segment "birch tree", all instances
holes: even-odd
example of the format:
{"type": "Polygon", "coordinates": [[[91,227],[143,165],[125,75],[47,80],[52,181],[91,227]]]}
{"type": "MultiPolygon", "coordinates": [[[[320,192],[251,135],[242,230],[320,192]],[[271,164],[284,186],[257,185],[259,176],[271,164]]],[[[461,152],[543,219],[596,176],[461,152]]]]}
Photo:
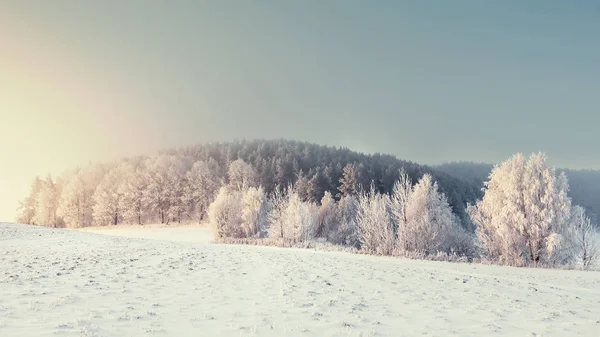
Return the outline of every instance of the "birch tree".
{"type": "Polygon", "coordinates": [[[90,226],[91,224],[92,197],[89,190],[86,186],[82,176],[82,172],[80,171],[71,176],[62,190],[57,211],[57,215],[61,217],[65,223],[66,226],[70,228],[76,228],[90,226]]]}
{"type": "Polygon", "coordinates": [[[230,164],[228,171],[228,176],[229,184],[234,188],[239,191],[240,191],[248,187],[256,186],[258,181],[258,177],[253,167],[241,159],[237,159],[230,164]]]}
{"type": "Polygon", "coordinates": [[[554,263],[564,252],[566,248],[564,244],[568,241],[568,220],[570,216],[571,202],[567,195],[568,185],[565,175],[556,176],[555,171],[547,165],[544,153],[534,153],[528,160],[521,154],[517,154],[493,169],[485,186],[483,199],[468,207],[468,211],[475,226],[479,244],[487,257],[500,263],[515,265],[542,264],[554,263]]]}
{"type": "Polygon", "coordinates": [[[572,208],[571,220],[570,221],[572,225],[571,230],[572,231],[571,242],[573,249],[572,253],[574,254],[575,261],[581,265],[582,269],[586,270],[597,263],[597,261],[600,255],[600,243],[598,240],[598,234],[594,228],[590,219],[585,213],[584,207],[576,206],[572,208]]]}
{"type": "Polygon", "coordinates": [[[390,199],[391,204],[390,206],[395,226],[395,230],[397,234],[397,239],[399,248],[405,250],[409,250],[408,241],[409,240],[408,225],[407,207],[412,194],[412,182],[407,173],[403,170],[400,171],[399,180],[394,185],[390,199]]]}
{"type": "Polygon", "coordinates": [[[425,174],[414,187],[406,206],[406,226],[402,231],[402,237],[405,250],[423,253],[427,255],[449,250],[450,238],[451,231],[458,225],[455,217],[445,195],[438,190],[438,186],[430,174],[425,174]]]}
{"type": "Polygon", "coordinates": [[[336,231],[329,233],[328,239],[335,244],[340,244],[359,248],[360,243],[357,234],[357,221],[358,201],[356,197],[351,195],[345,195],[337,202],[337,214],[339,223],[336,231]]]}
{"type": "Polygon", "coordinates": [[[59,196],[57,192],[57,188],[50,175],[48,175],[42,183],[40,191],[36,194],[35,203],[35,212],[33,220],[37,225],[49,227],[57,227],[57,211],[59,196]]]}
{"type": "Polygon", "coordinates": [[[19,202],[18,215],[16,221],[22,224],[35,224],[36,199],[38,194],[42,190],[43,186],[43,182],[40,178],[36,176],[33,181],[31,185],[30,191],[28,195],[24,200],[19,202]]]}
{"type": "Polygon", "coordinates": [[[175,159],[171,156],[165,155],[161,155],[150,161],[147,167],[146,172],[147,186],[145,190],[144,198],[149,209],[156,213],[161,224],[170,222],[168,214],[170,208],[171,194],[168,175],[171,162],[175,159]]]}
{"type": "Polygon", "coordinates": [[[122,207],[122,213],[125,221],[129,223],[134,223],[140,225],[144,224],[144,223],[149,206],[146,197],[146,191],[148,183],[146,174],[140,166],[135,171],[131,173],[120,187],[120,192],[122,195],[122,199],[121,203],[122,207]]]}
{"type": "Polygon", "coordinates": [[[221,187],[214,200],[210,205],[208,209],[208,214],[209,224],[212,228],[213,234],[216,239],[228,237],[233,238],[241,238],[245,236],[241,225],[242,220],[241,213],[242,209],[241,204],[240,191],[232,191],[225,187],[221,187]]]}
{"type": "Polygon", "coordinates": [[[360,244],[362,250],[370,254],[385,255],[390,255],[393,253],[395,246],[394,226],[389,208],[390,199],[387,195],[376,193],[373,183],[369,192],[360,194],[358,201],[356,224],[357,233],[360,244]]]}
{"type": "Polygon", "coordinates": [[[270,207],[268,199],[262,187],[250,187],[241,193],[240,208],[241,206],[241,222],[240,224],[245,237],[260,237],[265,235],[266,233],[268,214],[270,210],[270,207]]]}
{"type": "Polygon", "coordinates": [[[106,174],[96,189],[93,196],[94,203],[93,210],[93,215],[94,223],[98,225],[117,225],[124,217],[124,202],[123,202],[125,191],[123,186],[132,174],[133,169],[128,164],[123,164],[115,167],[106,174]]]}
{"type": "Polygon", "coordinates": [[[330,238],[333,235],[338,231],[339,223],[338,208],[334,199],[330,192],[327,190],[321,200],[321,204],[319,210],[319,217],[315,234],[318,237],[330,238]]]}

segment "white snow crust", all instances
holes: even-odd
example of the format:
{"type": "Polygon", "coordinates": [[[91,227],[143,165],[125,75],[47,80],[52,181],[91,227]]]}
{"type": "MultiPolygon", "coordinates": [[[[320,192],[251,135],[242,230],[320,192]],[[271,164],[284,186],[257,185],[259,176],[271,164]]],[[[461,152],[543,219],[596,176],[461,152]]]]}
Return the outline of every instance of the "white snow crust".
{"type": "Polygon", "coordinates": [[[150,228],[128,227],[75,231],[11,224],[0,224],[0,336],[178,336],[442,336],[600,336],[600,272],[590,272],[519,268],[423,261],[296,249],[210,244],[210,233],[203,227],[150,228]]]}

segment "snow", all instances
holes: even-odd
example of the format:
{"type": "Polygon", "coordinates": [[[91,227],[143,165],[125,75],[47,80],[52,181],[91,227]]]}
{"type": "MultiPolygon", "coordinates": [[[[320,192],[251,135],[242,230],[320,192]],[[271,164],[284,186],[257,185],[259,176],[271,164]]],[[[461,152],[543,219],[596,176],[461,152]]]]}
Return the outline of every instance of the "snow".
{"type": "Polygon", "coordinates": [[[360,336],[596,336],[600,330],[600,272],[590,272],[531,269],[423,261],[296,249],[208,244],[209,233],[201,227],[166,228],[122,228],[101,230],[75,231],[42,228],[22,225],[0,224],[0,336],[360,336]]]}
{"type": "Polygon", "coordinates": [[[79,229],[77,231],[96,233],[115,236],[135,238],[141,238],[166,241],[189,242],[197,242],[208,243],[213,240],[213,235],[207,227],[191,225],[183,226],[173,226],[154,224],[140,226],[136,225],[124,225],[104,227],[91,227],[79,229]]]}

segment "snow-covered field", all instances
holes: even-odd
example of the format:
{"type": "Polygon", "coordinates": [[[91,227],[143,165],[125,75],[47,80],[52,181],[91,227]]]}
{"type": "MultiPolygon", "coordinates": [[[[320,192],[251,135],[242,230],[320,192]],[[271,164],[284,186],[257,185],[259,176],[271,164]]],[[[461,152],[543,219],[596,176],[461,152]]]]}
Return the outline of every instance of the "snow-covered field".
{"type": "Polygon", "coordinates": [[[143,238],[156,240],[160,240],[184,242],[198,242],[207,243],[213,240],[213,236],[209,229],[203,226],[194,225],[176,226],[177,225],[170,226],[155,224],[141,226],[131,225],[124,225],[105,227],[94,227],[78,229],[81,231],[116,236],[136,238],[143,238]]]}
{"type": "Polygon", "coordinates": [[[0,336],[275,336],[534,336],[600,336],[600,272],[590,272],[524,269],[479,265],[458,264],[266,247],[207,244],[208,234],[204,228],[164,229],[114,229],[108,231],[94,230],[88,232],[48,229],[19,225],[0,225],[0,336]]]}

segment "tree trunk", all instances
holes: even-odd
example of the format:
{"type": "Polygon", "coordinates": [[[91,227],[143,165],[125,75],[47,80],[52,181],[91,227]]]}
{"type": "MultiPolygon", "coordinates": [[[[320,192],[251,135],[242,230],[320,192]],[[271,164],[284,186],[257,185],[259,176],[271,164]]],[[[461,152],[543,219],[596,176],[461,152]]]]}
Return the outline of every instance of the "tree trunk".
{"type": "Polygon", "coordinates": [[[530,258],[532,262],[535,262],[535,259],[532,245],[531,241],[531,239],[528,243],[530,255],[530,258]]]}

